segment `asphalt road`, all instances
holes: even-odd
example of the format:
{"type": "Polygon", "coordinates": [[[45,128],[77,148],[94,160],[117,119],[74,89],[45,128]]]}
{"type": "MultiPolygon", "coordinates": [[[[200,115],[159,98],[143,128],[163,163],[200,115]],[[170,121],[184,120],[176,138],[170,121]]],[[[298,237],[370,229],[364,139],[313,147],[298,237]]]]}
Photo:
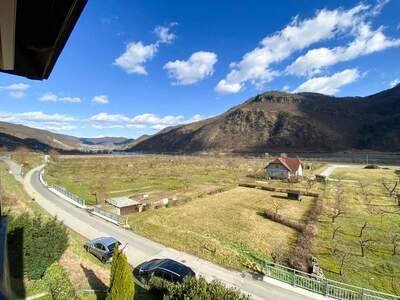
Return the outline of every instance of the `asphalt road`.
{"type": "MultiPolygon", "coordinates": [[[[238,288],[243,292],[250,295],[254,299],[260,299],[277,300],[275,299],[290,300],[327,299],[320,295],[309,292],[269,278],[264,280],[254,277],[247,273],[243,273],[227,269],[202,259],[167,247],[136,234],[131,231],[120,228],[113,224],[91,215],[84,210],[76,207],[55,195],[42,185],[39,179],[39,173],[41,166],[28,172],[23,180],[23,184],[26,191],[30,195],[36,191],[36,202],[52,215],[63,221],[65,225],[87,238],[91,239],[102,236],[113,236],[124,244],[128,244],[126,252],[129,261],[134,267],[144,261],[156,258],[170,258],[181,262],[191,267],[197,274],[202,276],[209,280],[217,279],[226,285],[238,288]]],[[[18,177],[17,168],[12,162],[7,161],[14,175],[18,177]]]]}

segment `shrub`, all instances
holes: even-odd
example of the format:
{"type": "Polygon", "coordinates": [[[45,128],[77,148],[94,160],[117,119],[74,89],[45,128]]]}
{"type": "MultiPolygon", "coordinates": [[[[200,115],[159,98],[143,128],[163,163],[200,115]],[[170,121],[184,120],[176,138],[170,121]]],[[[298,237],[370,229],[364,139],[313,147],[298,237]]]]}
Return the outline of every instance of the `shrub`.
{"type": "Polygon", "coordinates": [[[119,250],[117,246],[115,246],[111,269],[110,280],[110,287],[109,292],[107,296],[107,300],[132,300],[134,296],[135,287],[133,279],[132,271],[128,263],[127,258],[123,252],[119,250]]]}
{"type": "Polygon", "coordinates": [[[290,259],[290,263],[292,267],[298,270],[305,272],[311,272],[312,268],[311,261],[311,248],[312,242],[317,233],[318,229],[317,224],[323,211],[323,200],[319,197],[315,199],[314,204],[310,210],[308,222],[304,229],[298,237],[294,251],[294,252],[290,259]]]}
{"type": "Polygon", "coordinates": [[[77,298],[74,290],[68,276],[67,272],[60,266],[58,262],[54,262],[45,272],[44,280],[49,289],[52,299],[57,300],[68,300],[77,298]]]}
{"type": "Polygon", "coordinates": [[[174,284],[158,278],[152,277],[149,282],[152,291],[156,291],[160,294],[164,295],[164,300],[180,300],[193,299],[204,300],[213,299],[236,300],[250,300],[248,296],[241,294],[239,290],[232,288],[228,288],[218,281],[213,281],[209,283],[202,277],[198,279],[191,277],[185,279],[182,283],[174,284]]]}
{"type": "Polygon", "coordinates": [[[380,169],[380,167],[379,166],[374,164],[369,164],[371,165],[367,165],[363,168],[366,169],[380,169]]]}
{"type": "Polygon", "coordinates": [[[32,215],[24,213],[14,217],[10,216],[10,220],[8,230],[8,250],[11,258],[22,253],[24,271],[28,276],[29,279],[40,279],[44,274],[47,268],[53,263],[58,261],[68,246],[68,235],[65,226],[55,218],[48,220],[43,220],[40,215],[32,215]]]}
{"type": "Polygon", "coordinates": [[[267,209],[265,209],[262,213],[263,216],[273,221],[292,228],[296,230],[301,232],[302,231],[305,229],[305,225],[299,222],[289,219],[284,216],[274,212],[267,209]]]}

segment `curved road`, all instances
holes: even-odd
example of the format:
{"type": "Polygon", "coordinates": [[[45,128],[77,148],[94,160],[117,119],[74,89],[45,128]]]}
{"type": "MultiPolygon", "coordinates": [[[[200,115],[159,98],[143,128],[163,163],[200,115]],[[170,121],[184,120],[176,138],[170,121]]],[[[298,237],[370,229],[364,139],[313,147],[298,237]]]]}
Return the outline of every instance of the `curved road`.
{"type": "MultiPolygon", "coordinates": [[[[23,184],[26,191],[29,195],[36,191],[36,202],[52,215],[63,221],[65,225],[87,238],[91,239],[102,236],[112,236],[119,240],[124,244],[127,243],[128,245],[126,254],[130,263],[135,266],[144,261],[154,258],[170,258],[184,263],[191,267],[197,274],[203,276],[208,280],[217,279],[227,285],[238,288],[243,292],[248,294],[255,299],[262,299],[273,300],[277,299],[290,300],[327,299],[324,297],[290,285],[268,278],[264,280],[253,278],[249,273],[242,273],[224,268],[194,256],[169,248],[145,238],[132,232],[118,227],[113,224],[91,215],[84,210],[76,207],[55,195],[42,185],[39,179],[39,174],[43,166],[34,169],[28,172],[23,180],[23,184]]],[[[15,176],[19,176],[12,167],[16,167],[8,159],[4,159],[9,166],[15,176]]]]}

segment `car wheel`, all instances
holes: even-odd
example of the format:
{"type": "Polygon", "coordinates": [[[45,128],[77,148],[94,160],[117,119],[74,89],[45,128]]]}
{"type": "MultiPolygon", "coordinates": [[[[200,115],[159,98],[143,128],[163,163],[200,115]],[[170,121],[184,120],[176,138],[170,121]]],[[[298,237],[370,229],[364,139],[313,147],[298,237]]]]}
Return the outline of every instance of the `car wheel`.
{"type": "Polygon", "coordinates": [[[86,252],[89,252],[89,249],[87,245],[84,245],[84,248],[86,252]]]}
{"type": "Polygon", "coordinates": [[[102,257],[101,260],[102,263],[105,264],[107,263],[107,259],[104,257],[102,257]]]}

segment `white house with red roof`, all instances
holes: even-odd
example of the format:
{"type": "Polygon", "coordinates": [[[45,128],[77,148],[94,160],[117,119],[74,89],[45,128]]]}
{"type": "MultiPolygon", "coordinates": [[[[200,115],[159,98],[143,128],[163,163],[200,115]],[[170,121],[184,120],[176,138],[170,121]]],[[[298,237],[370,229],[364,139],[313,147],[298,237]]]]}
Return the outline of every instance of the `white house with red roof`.
{"type": "Polygon", "coordinates": [[[283,157],[279,157],[269,163],[265,168],[267,177],[273,179],[289,179],[292,177],[302,176],[302,163],[300,159],[296,158],[283,157]]]}

